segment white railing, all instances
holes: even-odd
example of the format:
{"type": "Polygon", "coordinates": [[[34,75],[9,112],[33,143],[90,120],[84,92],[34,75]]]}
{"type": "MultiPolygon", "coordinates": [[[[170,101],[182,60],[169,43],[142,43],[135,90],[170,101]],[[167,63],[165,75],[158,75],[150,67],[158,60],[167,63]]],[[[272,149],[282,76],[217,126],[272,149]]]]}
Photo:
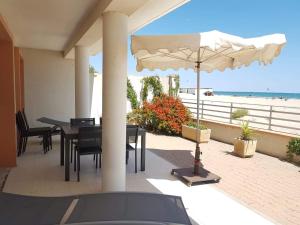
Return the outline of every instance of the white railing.
{"type": "MultiPolygon", "coordinates": [[[[249,126],[256,128],[281,132],[292,134],[300,135],[300,107],[296,107],[278,106],[270,105],[254,104],[246,103],[226,102],[222,101],[200,100],[199,117],[202,119],[206,119],[216,121],[232,124],[239,124],[243,121],[249,121],[249,126]],[[239,119],[235,119],[231,116],[234,111],[240,109],[244,109],[248,111],[248,115],[244,117],[239,119]]],[[[182,99],[182,101],[190,110],[196,118],[196,99],[182,99]]]]}

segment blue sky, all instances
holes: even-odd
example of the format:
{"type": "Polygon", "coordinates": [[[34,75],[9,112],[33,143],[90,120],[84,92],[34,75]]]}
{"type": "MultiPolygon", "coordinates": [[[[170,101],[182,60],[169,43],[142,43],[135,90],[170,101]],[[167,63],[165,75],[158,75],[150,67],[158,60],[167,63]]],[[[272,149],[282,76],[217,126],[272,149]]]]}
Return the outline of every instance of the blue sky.
{"type": "MultiPolygon", "coordinates": [[[[170,34],[193,33],[216,30],[247,38],[274,33],[285,33],[287,40],[287,44],[283,49],[280,56],[276,58],[272,64],[265,66],[261,66],[255,63],[248,67],[235,70],[228,69],[223,72],[214,72],[209,74],[205,72],[201,72],[201,87],[210,87],[217,91],[266,91],[268,88],[270,92],[292,92],[300,93],[300,5],[300,1],[296,0],[253,0],[249,1],[235,0],[228,0],[224,1],[214,0],[207,1],[201,0],[192,0],[176,10],[153,22],[134,34],[142,35],[151,34],[170,34]]],[[[171,70],[163,71],[158,70],[152,71],[144,70],[138,73],[135,69],[135,62],[130,52],[130,44],[129,42],[128,57],[128,74],[133,75],[166,75],[175,73],[180,75],[180,83],[181,87],[196,87],[196,74],[191,70],[183,70],[175,71],[171,70]]],[[[102,58],[101,53],[90,58],[90,63],[102,74],[102,58]]]]}

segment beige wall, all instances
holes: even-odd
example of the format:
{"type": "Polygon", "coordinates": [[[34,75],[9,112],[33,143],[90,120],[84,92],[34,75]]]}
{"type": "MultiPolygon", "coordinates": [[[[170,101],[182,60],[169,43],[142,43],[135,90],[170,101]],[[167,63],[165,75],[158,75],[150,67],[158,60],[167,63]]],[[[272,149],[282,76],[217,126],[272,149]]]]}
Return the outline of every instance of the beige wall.
{"type": "Polygon", "coordinates": [[[74,60],[64,59],[61,52],[56,51],[40,50],[23,48],[22,50],[24,62],[25,96],[25,109],[30,126],[36,126],[45,125],[36,121],[37,118],[44,116],[50,117],[55,119],[68,121],[70,117],[74,117],[75,113],[75,85],[74,81],[75,75],[74,60]]]}
{"type": "MultiPolygon", "coordinates": [[[[297,137],[297,136],[276,132],[254,129],[256,136],[257,141],[258,139],[257,146],[257,151],[282,159],[286,158],[287,145],[289,141],[293,138],[297,137]]],[[[234,138],[240,136],[241,131],[239,126],[235,125],[227,124],[219,122],[215,122],[206,120],[201,120],[202,123],[212,130],[211,133],[211,137],[212,139],[220,141],[231,144],[233,143],[234,138]]]]}

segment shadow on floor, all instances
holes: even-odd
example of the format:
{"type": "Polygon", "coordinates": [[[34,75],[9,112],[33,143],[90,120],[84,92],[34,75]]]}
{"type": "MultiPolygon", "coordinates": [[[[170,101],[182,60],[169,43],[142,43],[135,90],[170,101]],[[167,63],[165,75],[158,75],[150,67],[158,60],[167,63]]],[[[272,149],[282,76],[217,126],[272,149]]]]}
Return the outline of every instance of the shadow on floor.
{"type": "Polygon", "coordinates": [[[182,150],[171,150],[153,149],[149,148],[146,150],[148,150],[155,154],[174,165],[178,167],[188,167],[194,164],[194,158],[192,154],[192,151],[182,150]]]}

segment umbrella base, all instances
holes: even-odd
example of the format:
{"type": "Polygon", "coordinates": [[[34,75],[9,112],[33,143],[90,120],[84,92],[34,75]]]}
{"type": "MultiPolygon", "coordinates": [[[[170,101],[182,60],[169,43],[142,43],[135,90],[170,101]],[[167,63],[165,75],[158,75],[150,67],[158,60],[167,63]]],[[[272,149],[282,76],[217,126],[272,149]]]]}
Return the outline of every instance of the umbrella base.
{"type": "Polygon", "coordinates": [[[220,181],[221,177],[207,170],[202,167],[199,168],[199,173],[197,174],[194,173],[194,167],[189,167],[191,168],[186,168],[172,169],[171,174],[174,175],[184,182],[187,186],[192,186],[196,185],[212,183],[216,183],[220,181]]]}

